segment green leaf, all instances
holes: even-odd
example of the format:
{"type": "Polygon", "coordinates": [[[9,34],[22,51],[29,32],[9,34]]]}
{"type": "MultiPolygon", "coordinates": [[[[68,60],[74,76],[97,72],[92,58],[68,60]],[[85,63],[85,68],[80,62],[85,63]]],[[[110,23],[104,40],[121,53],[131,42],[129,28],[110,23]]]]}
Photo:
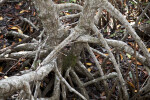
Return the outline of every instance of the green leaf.
{"type": "Polygon", "coordinates": [[[61,3],[65,3],[65,1],[60,1],[61,3]]]}
{"type": "Polygon", "coordinates": [[[129,58],[131,58],[131,55],[127,53],[126,56],[129,58]]]}
{"type": "Polygon", "coordinates": [[[135,5],[137,4],[133,1],[131,1],[129,2],[133,5],[135,5]]]}
{"type": "Polygon", "coordinates": [[[68,11],[68,12],[72,12],[74,10],[71,9],[69,10],[68,11]]]}
{"type": "Polygon", "coordinates": [[[107,32],[107,29],[105,29],[104,32],[107,32]]]}
{"type": "Polygon", "coordinates": [[[125,31],[124,30],[120,30],[121,33],[125,31]]]}
{"type": "Polygon", "coordinates": [[[148,21],[145,22],[149,24],[150,22],[150,21],[149,19],[148,21]]]}
{"type": "Polygon", "coordinates": [[[129,73],[129,77],[133,79],[133,77],[131,71],[129,73]]]}
{"type": "Polygon", "coordinates": [[[111,37],[115,37],[116,35],[116,33],[114,33],[109,36],[111,37]]]}
{"type": "Polygon", "coordinates": [[[143,3],[141,4],[145,6],[148,5],[149,2],[145,3],[143,3]]]}
{"type": "Polygon", "coordinates": [[[76,0],[70,0],[70,2],[76,2],[76,0]]]}
{"type": "Polygon", "coordinates": [[[138,21],[141,22],[143,19],[142,18],[138,21]]]}

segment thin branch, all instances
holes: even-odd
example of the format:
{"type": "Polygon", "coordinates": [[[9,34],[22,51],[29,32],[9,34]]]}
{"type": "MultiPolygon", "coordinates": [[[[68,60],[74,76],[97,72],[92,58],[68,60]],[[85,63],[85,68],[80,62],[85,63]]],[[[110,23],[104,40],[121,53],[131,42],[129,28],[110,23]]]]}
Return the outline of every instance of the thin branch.
{"type": "Polygon", "coordinates": [[[113,16],[121,22],[129,32],[130,35],[131,33],[131,35],[138,44],[141,49],[143,53],[146,58],[146,59],[148,66],[150,66],[150,62],[149,64],[150,60],[150,55],[145,45],[141,39],[136,33],[135,31],[129,23],[120,12],[121,11],[119,11],[115,8],[113,8],[115,7],[111,5],[113,4],[111,4],[107,1],[108,2],[104,2],[103,6],[104,8],[105,9],[113,16]]]}
{"type": "MultiPolygon", "coordinates": [[[[17,38],[22,38],[23,39],[31,37],[30,36],[23,34],[22,34],[18,32],[12,31],[10,31],[5,35],[9,36],[13,36],[17,38]]],[[[33,38],[31,41],[32,42],[39,42],[37,40],[33,38]]]]}
{"type": "Polygon", "coordinates": [[[38,81],[34,84],[36,84],[34,95],[34,98],[37,98],[39,93],[40,89],[41,82],[39,81],[38,81]]]}
{"type": "Polygon", "coordinates": [[[68,83],[62,76],[58,70],[57,65],[57,63],[55,63],[55,71],[61,81],[67,86],[70,91],[70,92],[74,92],[76,94],[84,100],[87,100],[84,96],[77,91],[68,84],[68,83]]]}
{"type": "Polygon", "coordinates": [[[0,61],[17,61],[17,59],[9,58],[0,58],[0,61]]]}
{"type": "MultiPolygon", "coordinates": [[[[119,50],[123,51],[130,54],[130,55],[134,55],[134,50],[124,42],[122,41],[115,40],[109,39],[105,39],[108,44],[109,45],[113,47],[118,49],[119,50]]],[[[92,37],[88,35],[82,35],[84,36],[80,36],[76,41],[77,42],[83,42],[94,43],[98,44],[99,43],[99,39],[95,37],[92,37]]],[[[144,64],[146,59],[146,58],[137,52],[136,51],[136,56],[138,60],[144,64]]]]}
{"type": "Polygon", "coordinates": [[[103,57],[107,58],[105,57],[108,57],[103,53],[91,47],[90,48],[91,50],[97,53],[103,57]]]}
{"type": "Polygon", "coordinates": [[[97,13],[94,17],[95,20],[94,21],[97,26],[102,15],[102,10],[104,9],[100,8],[99,8],[97,13]]]}
{"type": "Polygon", "coordinates": [[[60,11],[72,9],[79,10],[81,11],[83,8],[83,7],[77,4],[71,3],[64,3],[62,4],[56,4],[58,10],[60,11]]]}
{"type": "Polygon", "coordinates": [[[24,39],[20,42],[8,47],[5,49],[4,50],[0,50],[0,53],[2,53],[0,56],[1,57],[5,56],[7,54],[12,52],[13,48],[20,44],[21,44],[28,41],[29,42],[30,41],[38,35],[42,29],[43,28],[39,29],[39,30],[34,32],[30,37],[24,39]]]}
{"type": "Polygon", "coordinates": [[[15,47],[14,46],[14,50],[15,52],[24,50],[25,51],[34,51],[35,49],[38,45],[38,43],[24,43],[19,45],[15,47]]]}
{"type": "Polygon", "coordinates": [[[24,81],[22,82],[23,86],[23,89],[27,95],[28,99],[33,100],[34,100],[31,92],[30,85],[28,82],[24,81]]]}
{"type": "MultiPolygon", "coordinates": [[[[25,56],[27,58],[34,58],[36,54],[36,51],[22,51],[13,53],[9,54],[7,54],[3,57],[5,57],[11,58],[18,59],[23,56],[25,56]]],[[[47,50],[41,50],[40,53],[40,57],[42,57],[46,55],[47,54],[47,50]]]]}
{"type": "Polygon", "coordinates": [[[47,85],[42,93],[42,97],[44,97],[48,92],[49,91],[54,87],[52,87],[54,84],[54,78],[52,78],[47,85]]]}
{"type": "Polygon", "coordinates": [[[98,78],[92,80],[85,83],[84,83],[83,87],[84,85],[85,87],[91,84],[96,83],[100,81],[105,80],[110,78],[114,78],[118,76],[116,72],[111,72],[113,73],[110,73],[107,75],[102,76],[98,78]]]}
{"type": "Polygon", "coordinates": [[[128,95],[127,89],[125,83],[125,82],[122,75],[118,65],[113,54],[112,53],[109,46],[108,45],[106,41],[101,33],[99,33],[99,31],[95,25],[91,25],[92,30],[97,34],[100,40],[99,40],[101,44],[105,47],[109,55],[116,70],[118,74],[118,76],[122,86],[122,90],[124,91],[124,95],[126,100],[129,98],[128,95]]]}
{"type": "MultiPolygon", "coordinates": [[[[86,47],[88,51],[95,63],[97,68],[98,68],[101,76],[104,76],[104,74],[101,66],[99,62],[95,56],[92,50],[88,44],[87,43],[86,47]]],[[[104,79],[103,83],[105,88],[106,93],[108,93],[108,85],[106,81],[104,79]]]]}
{"type": "Polygon", "coordinates": [[[13,93],[18,90],[23,88],[22,82],[32,82],[34,79],[35,81],[42,80],[47,74],[48,76],[48,73],[52,71],[54,67],[54,61],[50,61],[52,62],[44,66],[40,67],[40,69],[36,71],[32,71],[26,74],[19,76],[15,76],[9,77],[6,79],[0,80],[0,89],[1,93],[0,94],[0,98],[3,97],[5,97],[11,95],[11,93],[13,93]]]}
{"type": "Polygon", "coordinates": [[[34,25],[31,21],[26,18],[20,17],[20,19],[28,23],[34,28],[37,30],[39,30],[39,28],[34,25]]]}
{"type": "Polygon", "coordinates": [[[78,14],[73,14],[60,17],[60,20],[68,19],[77,18],[75,17],[80,17],[80,13],[76,13],[78,14]]]}
{"type": "Polygon", "coordinates": [[[9,0],[0,0],[0,5],[1,5],[9,0]]]}
{"type": "Polygon", "coordinates": [[[150,2],[149,2],[145,9],[144,9],[140,15],[137,19],[135,23],[134,27],[137,27],[140,20],[144,15],[149,8],[150,6],[150,2]]]}
{"type": "MultiPolygon", "coordinates": [[[[42,65],[48,64],[52,59],[56,57],[59,51],[69,43],[74,40],[79,36],[79,33],[75,32],[78,30],[74,30],[68,37],[57,46],[56,46],[52,52],[43,60],[42,65]]],[[[76,26],[76,28],[77,28],[77,27],[76,26]]]]}
{"type": "Polygon", "coordinates": [[[38,60],[40,55],[40,51],[42,47],[41,40],[42,42],[42,36],[44,33],[44,29],[41,33],[39,41],[39,47],[37,49],[35,57],[31,67],[31,69],[35,70],[37,66],[36,65],[37,60],[38,60]]]}
{"type": "Polygon", "coordinates": [[[89,97],[87,92],[84,86],[83,87],[83,83],[79,78],[75,71],[72,69],[71,72],[72,77],[73,75],[74,81],[77,85],[81,91],[81,92],[86,98],[87,99],[89,100],[89,97]]]}
{"type": "Polygon", "coordinates": [[[80,66],[78,67],[81,68],[81,69],[86,75],[90,80],[94,79],[94,77],[92,75],[86,68],[81,61],[79,61],[76,63],[80,66]]]}
{"type": "Polygon", "coordinates": [[[50,100],[59,100],[60,96],[60,80],[58,76],[56,74],[55,76],[54,89],[52,95],[49,99],[50,100]]]}
{"type": "MultiPolygon", "coordinates": [[[[93,80],[94,79],[93,75],[89,72],[81,61],[76,62],[78,63],[79,67],[83,72],[84,74],[85,72],[85,75],[90,79],[88,80],[93,80]]],[[[96,83],[94,84],[96,88],[100,90],[101,87],[100,86],[98,83],[96,83]]]]}

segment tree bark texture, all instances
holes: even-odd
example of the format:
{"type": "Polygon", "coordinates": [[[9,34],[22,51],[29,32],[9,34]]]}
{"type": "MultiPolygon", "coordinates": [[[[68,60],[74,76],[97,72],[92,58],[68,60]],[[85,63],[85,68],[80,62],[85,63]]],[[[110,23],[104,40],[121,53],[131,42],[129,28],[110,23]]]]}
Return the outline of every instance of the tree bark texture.
{"type": "MultiPolygon", "coordinates": [[[[30,69],[29,72],[26,72],[18,76],[13,76],[6,79],[0,80],[0,97],[5,98],[11,95],[17,91],[23,90],[23,94],[24,93],[32,99],[46,99],[45,97],[41,97],[39,92],[40,88],[40,82],[50,73],[54,72],[55,76],[52,84],[47,85],[48,89],[42,94],[46,94],[49,90],[53,89],[52,95],[49,99],[56,100],[60,99],[60,95],[65,99],[66,97],[67,89],[72,92],[73,92],[81,98],[85,100],[89,99],[89,96],[85,88],[91,84],[99,88],[101,86],[98,86],[101,80],[105,88],[106,95],[110,96],[109,92],[108,83],[107,79],[114,78],[118,79],[121,86],[117,86],[122,90],[123,99],[128,100],[130,97],[128,93],[128,87],[120,67],[116,60],[113,52],[111,51],[110,46],[118,50],[129,54],[134,57],[134,50],[129,45],[122,41],[115,40],[109,39],[105,39],[100,31],[97,26],[100,18],[104,9],[108,12],[123,24],[126,29],[136,42],[139,46],[143,53],[143,55],[138,52],[135,53],[137,60],[143,64],[144,64],[149,74],[150,72],[150,55],[144,43],[136,33],[132,27],[120,12],[110,3],[106,0],[85,0],[83,6],[73,3],[68,3],[56,4],[51,0],[31,0],[34,4],[42,24],[39,26],[44,28],[43,38],[41,43],[38,41],[41,40],[32,39],[31,43],[26,43],[18,45],[13,49],[19,52],[14,52],[10,49],[8,49],[3,53],[0,56],[4,58],[8,58],[17,59],[25,55],[28,59],[33,59],[36,63],[38,58],[42,62],[38,65],[32,65],[34,69],[30,69]],[[80,60],[81,60],[81,52],[86,48],[88,52],[96,65],[98,69],[98,78],[94,78],[94,75],[89,72],[80,60]],[[103,72],[103,67],[98,61],[93,52],[93,51],[98,53],[111,61],[116,72],[111,73],[107,73],[107,74],[103,72]],[[68,18],[74,18],[76,17],[80,17],[75,27],[69,28],[65,26],[61,21],[68,18]],[[89,42],[90,43],[101,45],[105,48],[109,56],[107,56],[102,53],[93,49],[89,46],[89,42]],[[61,11],[70,10],[68,9],[78,10],[79,13],[75,14],[68,15],[61,17],[59,15],[61,11]],[[79,77],[76,72],[77,70],[88,77],[89,81],[84,83],[79,77]],[[37,91],[33,94],[31,91],[31,84],[35,86],[37,91]],[[78,91],[73,88],[73,84],[77,84],[78,87],[80,87],[80,91],[78,91]],[[33,51],[36,46],[40,47],[35,51],[33,51]],[[68,49],[65,48],[69,45],[70,48],[68,49]],[[20,51],[24,49],[26,51],[20,51]],[[54,88],[50,88],[53,86],[54,84],[54,88]]],[[[27,38],[30,36],[20,35],[16,33],[12,34],[20,37],[27,38]]],[[[25,94],[19,97],[25,100],[25,94]]],[[[12,35],[11,31],[9,34],[12,35]]]]}

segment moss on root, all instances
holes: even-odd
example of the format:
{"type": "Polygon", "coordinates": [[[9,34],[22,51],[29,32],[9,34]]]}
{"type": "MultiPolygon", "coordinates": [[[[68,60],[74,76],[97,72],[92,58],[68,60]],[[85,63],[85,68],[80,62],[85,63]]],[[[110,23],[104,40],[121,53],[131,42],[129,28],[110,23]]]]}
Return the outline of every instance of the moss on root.
{"type": "Polygon", "coordinates": [[[69,52],[66,57],[65,55],[63,58],[63,66],[62,71],[63,69],[63,75],[69,67],[70,67],[74,68],[77,62],[77,57],[71,52],[69,52]]]}

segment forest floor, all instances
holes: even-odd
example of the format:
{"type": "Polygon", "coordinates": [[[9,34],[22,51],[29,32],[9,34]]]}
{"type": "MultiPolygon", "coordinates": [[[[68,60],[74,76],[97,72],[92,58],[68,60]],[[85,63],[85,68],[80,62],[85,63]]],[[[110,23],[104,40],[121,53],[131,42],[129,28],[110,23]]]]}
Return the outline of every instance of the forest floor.
{"type": "MultiPolygon", "coordinates": [[[[41,23],[38,17],[35,9],[31,1],[29,0],[29,2],[24,0],[10,0],[7,2],[0,6],[0,49],[3,49],[7,47],[12,46],[22,41],[24,39],[10,34],[12,32],[17,32],[20,34],[28,35],[29,36],[33,34],[35,30],[25,19],[26,18],[32,22],[35,26],[37,26],[41,23]]],[[[124,72],[124,78],[127,74],[127,77],[125,78],[130,90],[128,91],[132,92],[131,95],[133,95],[137,93],[139,87],[140,87],[145,84],[144,83],[149,77],[148,73],[141,63],[137,61],[135,61],[135,58],[128,54],[126,54],[129,63],[130,69],[126,66],[123,68],[124,72]],[[135,77],[138,76],[138,85],[141,85],[137,87],[137,80],[133,81],[134,80],[131,80],[133,74],[130,73],[134,73],[135,77]],[[135,65],[139,69],[136,71],[135,65]]],[[[20,72],[21,71],[30,69],[30,68],[32,64],[33,60],[26,59],[25,57],[22,57],[18,59],[10,59],[4,60],[0,58],[0,79],[3,79],[14,75],[20,72]]],[[[117,25],[115,29],[110,29],[111,26],[107,24],[112,22],[104,16],[108,16],[108,13],[104,11],[102,21],[103,19],[103,25],[99,26],[102,27],[102,32],[105,38],[119,40],[122,38],[125,32],[125,28],[118,24],[117,25]]],[[[147,17],[143,17],[145,18],[142,18],[139,24],[140,27],[135,30],[142,39],[150,53],[150,21],[147,17]],[[149,26],[148,28],[142,27],[145,25],[149,26]]],[[[88,52],[85,50],[85,54],[82,60],[82,61],[88,70],[89,72],[93,73],[97,71],[98,70],[93,60],[90,56],[88,52]]],[[[91,86],[87,88],[87,90],[92,99],[97,99],[101,96],[101,99],[105,99],[105,93],[104,91],[100,91],[100,93],[97,92],[95,87],[91,86]]],[[[131,3],[127,5],[126,6],[130,7],[130,11],[132,12],[128,12],[124,11],[124,15],[126,12],[128,16],[127,18],[128,20],[132,25],[136,20],[136,19],[133,13],[137,11],[139,11],[138,10],[131,8],[131,7],[136,6],[131,3]]],[[[125,42],[131,46],[131,47],[140,52],[140,50],[138,46],[134,41],[131,36],[128,36],[125,42]]],[[[102,52],[107,56],[108,55],[105,49],[98,45],[90,44],[90,46],[102,52]]],[[[105,66],[108,66],[104,69],[104,73],[108,71],[112,72],[115,70],[110,66],[112,66],[112,62],[108,61],[105,66]]],[[[104,60],[104,58],[100,55],[95,52],[96,57],[101,64],[104,60]]],[[[77,19],[64,20],[64,24],[70,24],[79,19],[75,18],[77,19]]],[[[126,60],[123,60],[123,55],[119,54],[120,62],[121,65],[126,60]]],[[[71,98],[73,100],[74,96],[70,92],[67,98],[71,98]]],[[[41,89],[45,87],[46,81],[42,81],[44,82],[41,85],[41,89]]],[[[73,12],[74,11],[68,11],[64,12],[61,13],[65,14],[69,14],[73,12]]],[[[117,90],[116,92],[114,88],[113,92],[114,98],[118,91],[117,90]]],[[[150,17],[150,10],[148,10],[146,14],[150,17]]],[[[86,77],[82,77],[82,81],[86,82],[86,77]]],[[[146,2],[145,1],[141,7],[145,8],[144,4],[148,3],[146,2]]],[[[113,84],[109,84],[110,87],[113,87],[113,84]]],[[[57,3],[60,0],[56,0],[57,3]]],[[[75,27],[73,26],[68,26],[71,27],[75,27]]],[[[115,22],[118,23],[120,22],[115,22]]]]}

